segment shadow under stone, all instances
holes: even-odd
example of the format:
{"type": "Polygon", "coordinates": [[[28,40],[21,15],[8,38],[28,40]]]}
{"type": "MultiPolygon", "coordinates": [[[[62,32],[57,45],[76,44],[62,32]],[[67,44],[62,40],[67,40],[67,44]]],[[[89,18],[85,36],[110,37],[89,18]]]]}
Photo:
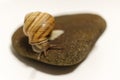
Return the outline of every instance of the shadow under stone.
{"type": "Polygon", "coordinates": [[[74,71],[78,65],[77,63],[77,65],[69,66],[55,66],[47,64],[34,60],[24,57],[20,55],[16,52],[12,46],[12,44],[10,47],[12,52],[15,57],[25,64],[30,67],[32,67],[37,70],[48,74],[56,75],[60,75],[70,73],[74,71]]]}

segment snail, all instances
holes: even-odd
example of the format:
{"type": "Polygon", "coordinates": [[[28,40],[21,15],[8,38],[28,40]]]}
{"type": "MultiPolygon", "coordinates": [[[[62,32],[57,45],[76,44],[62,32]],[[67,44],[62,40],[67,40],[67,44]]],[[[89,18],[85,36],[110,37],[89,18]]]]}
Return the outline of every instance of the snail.
{"type": "Polygon", "coordinates": [[[54,30],[55,22],[54,16],[53,18],[52,15],[48,14],[49,13],[35,12],[30,12],[32,13],[28,13],[25,17],[23,29],[24,34],[28,37],[29,41],[29,43],[32,47],[33,51],[36,51],[34,52],[39,53],[38,59],[40,59],[40,56],[42,52],[43,52],[45,56],[46,56],[48,48],[52,47],[55,45],[50,45],[49,42],[49,40],[53,40],[65,32],[61,30],[54,30]],[[47,36],[52,35],[49,37],[47,36]]]}

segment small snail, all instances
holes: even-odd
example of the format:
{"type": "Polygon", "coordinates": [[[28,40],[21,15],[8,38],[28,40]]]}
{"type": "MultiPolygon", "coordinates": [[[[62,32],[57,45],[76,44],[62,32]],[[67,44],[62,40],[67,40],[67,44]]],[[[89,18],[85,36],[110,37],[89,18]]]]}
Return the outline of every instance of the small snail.
{"type": "MultiPolygon", "coordinates": [[[[39,53],[38,59],[41,57],[39,57],[43,51],[45,55],[46,55],[48,48],[53,46],[54,45],[50,45],[48,41],[50,38],[51,40],[54,38],[50,37],[48,37],[49,35],[55,33],[53,30],[54,28],[55,23],[55,19],[49,14],[48,13],[36,12],[32,12],[28,14],[25,16],[25,17],[23,29],[24,34],[27,36],[29,40],[29,44],[32,45],[33,50],[38,53],[39,53]]],[[[61,33],[57,35],[56,33],[57,36],[58,36],[62,34],[64,32],[62,31],[57,31],[57,32],[61,33]]],[[[55,36],[52,37],[55,37],[56,38],[55,36]]]]}

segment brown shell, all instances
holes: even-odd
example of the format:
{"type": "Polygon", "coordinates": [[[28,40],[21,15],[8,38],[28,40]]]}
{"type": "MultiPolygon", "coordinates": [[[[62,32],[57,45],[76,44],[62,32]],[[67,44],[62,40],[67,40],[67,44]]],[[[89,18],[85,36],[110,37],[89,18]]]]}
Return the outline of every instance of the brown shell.
{"type": "Polygon", "coordinates": [[[47,13],[37,12],[33,12],[28,14],[25,16],[25,18],[23,30],[24,33],[27,37],[28,35],[29,41],[30,44],[39,43],[47,39],[46,37],[48,36],[53,29],[55,24],[55,20],[51,15],[47,13]]]}

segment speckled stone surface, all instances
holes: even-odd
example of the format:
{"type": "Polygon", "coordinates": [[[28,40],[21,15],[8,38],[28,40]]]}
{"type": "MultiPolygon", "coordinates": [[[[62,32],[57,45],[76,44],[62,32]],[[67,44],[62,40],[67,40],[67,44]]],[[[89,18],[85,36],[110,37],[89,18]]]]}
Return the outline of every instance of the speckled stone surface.
{"type": "Polygon", "coordinates": [[[47,54],[46,56],[42,55],[41,54],[40,60],[37,60],[38,54],[39,53],[36,53],[32,50],[31,45],[28,44],[28,39],[24,34],[21,27],[15,31],[15,32],[12,37],[12,43],[13,47],[16,51],[16,52],[22,56],[29,58],[45,63],[53,65],[62,66],[68,66],[77,64],[84,60],[87,56],[93,47],[96,41],[99,37],[104,31],[106,27],[106,23],[104,19],[97,15],[93,14],[75,14],[73,15],[67,15],[55,17],[56,21],[56,24],[55,29],[61,29],[65,31],[65,33],[61,35],[61,36],[54,40],[50,42],[50,44],[54,44],[62,48],[61,50],[52,49],[48,50],[47,54]]]}

